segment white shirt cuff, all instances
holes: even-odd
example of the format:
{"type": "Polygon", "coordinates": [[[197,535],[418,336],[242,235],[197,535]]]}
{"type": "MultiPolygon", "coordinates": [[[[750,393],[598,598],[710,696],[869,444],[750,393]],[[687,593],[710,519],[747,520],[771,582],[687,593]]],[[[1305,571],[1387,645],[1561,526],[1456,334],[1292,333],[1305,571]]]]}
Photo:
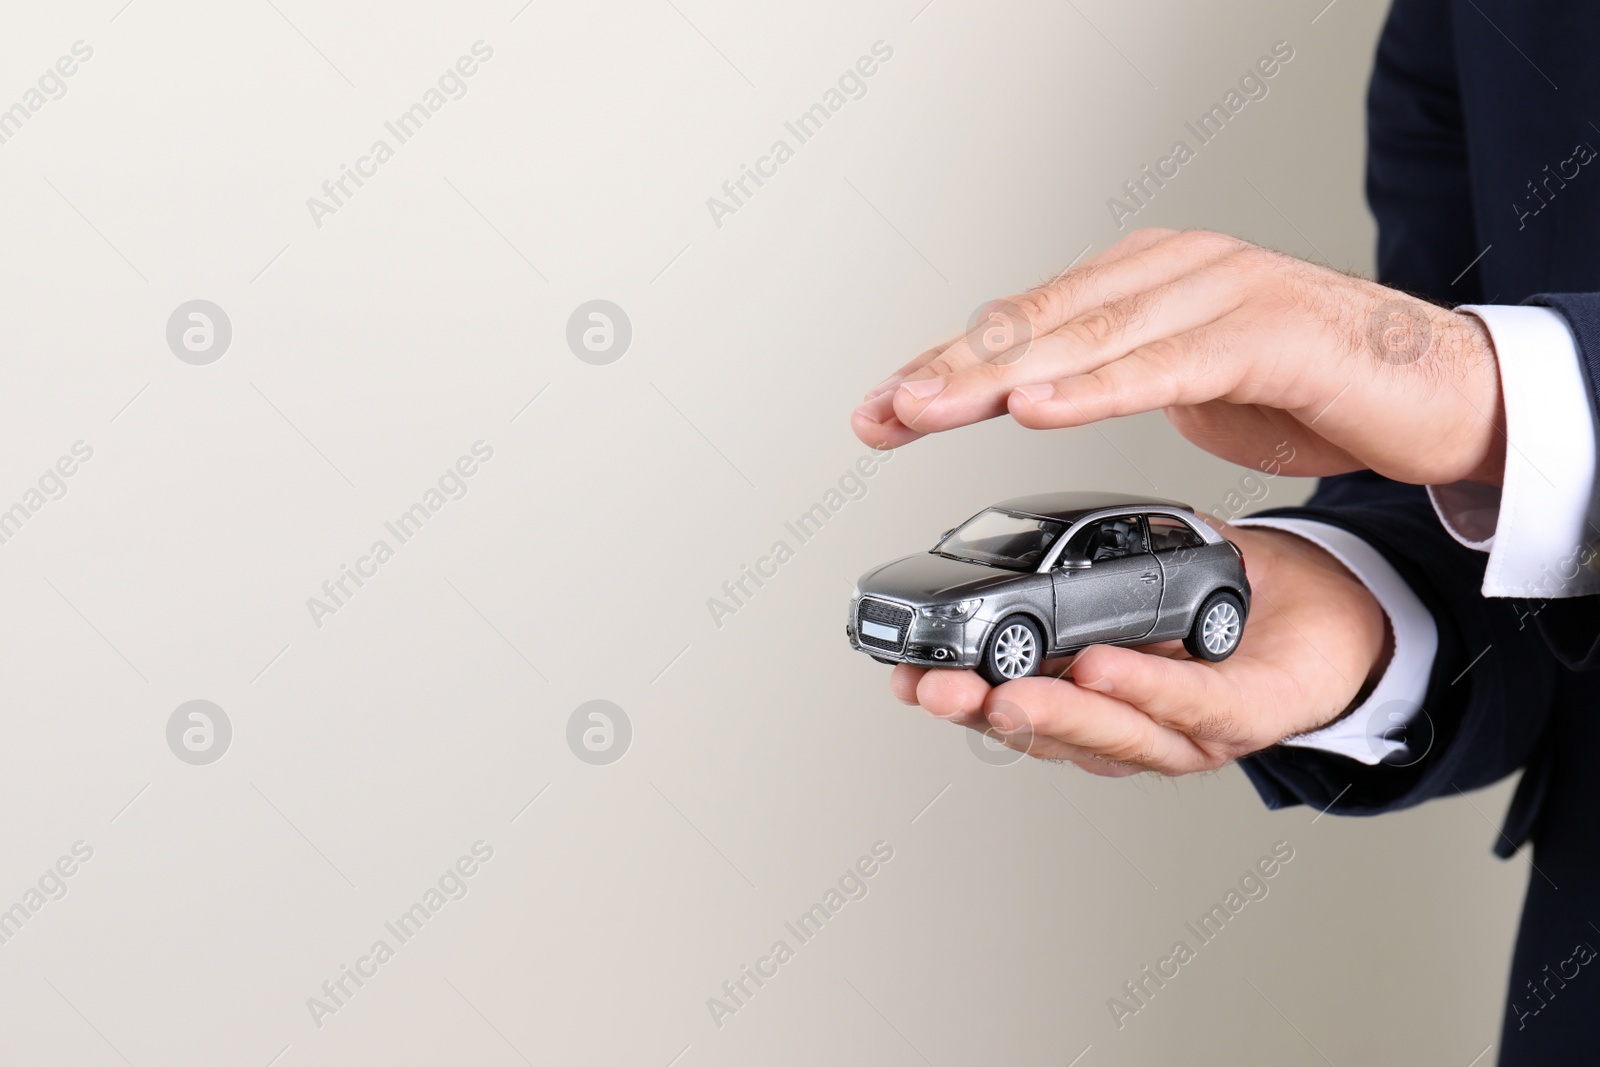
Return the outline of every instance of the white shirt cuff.
{"type": "Polygon", "coordinates": [[[1502,489],[1465,481],[1427,488],[1441,523],[1460,544],[1489,554],[1482,589],[1484,596],[1540,599],[1592,595],[1600,591],[1600,571],[1595,568],[1597,529],[1597,429],[1593,398],[1580,366],[1576,341],[1564,317],[1549,308],[1526,306],[1468,306],[1457,309],[1477,316],[1489,330],[1496,353],[1507,426],[1506,463],[1502,489]]]}
{"type": "Polygon", "coordinates": [[[1272,517],[1234,520],[1236,526],[1272,528],[1289,532],[1312,542],[1331,554],[1373,593],[1388,618],[1393,638],[1393,654],[1380,680],[1362,704],[1340,720],[1320,730],[1285,739],[1281,744],[1333,752],[1372,766],[1384,762],[1404,764],[1408,750],[1404,729],[1422,708],[1438,646],[1437,627],[1429,611],[1387,560],[1359,537],[1339,527],[1301,518],[1272,517]]]}

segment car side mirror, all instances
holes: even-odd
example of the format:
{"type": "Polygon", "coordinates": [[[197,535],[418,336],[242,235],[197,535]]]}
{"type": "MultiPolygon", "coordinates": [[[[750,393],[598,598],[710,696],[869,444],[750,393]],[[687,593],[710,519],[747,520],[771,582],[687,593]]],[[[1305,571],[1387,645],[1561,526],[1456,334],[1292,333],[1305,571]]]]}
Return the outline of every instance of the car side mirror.
{"type": "Polygon", "coordinates": [[[1091,560],[1085,555],[1073,552],[1064,552],[1057,562],[1057,569],[1071,571],[1084,570],[1091,567],[1091,560]]]}

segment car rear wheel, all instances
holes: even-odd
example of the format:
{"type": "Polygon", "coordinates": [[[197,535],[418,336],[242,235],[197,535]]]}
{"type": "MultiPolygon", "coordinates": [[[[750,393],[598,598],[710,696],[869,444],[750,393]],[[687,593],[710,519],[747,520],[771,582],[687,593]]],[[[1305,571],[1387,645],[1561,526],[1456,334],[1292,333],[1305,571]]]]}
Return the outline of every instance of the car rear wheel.
{"type": "Polygon", "coordinates": [[[1043,643],[1040,631],[1036,624],[1026,616],[1016,615],[1005,619],[995,626],[988,640],[979,668],[980,675],[993,686],[1037,673],[1043,658],[1043,643]]]}
{"type": "Polygon", "coordinates": [[[1224,660],[1234,652],[1242,635],[1244,612],[1242,603],[1233,593],[1219,590],[1206,599],[1197,613],[1191,631],[1184,641],[1185,648],[1192,657],[1214,662],[1224,660]]]}

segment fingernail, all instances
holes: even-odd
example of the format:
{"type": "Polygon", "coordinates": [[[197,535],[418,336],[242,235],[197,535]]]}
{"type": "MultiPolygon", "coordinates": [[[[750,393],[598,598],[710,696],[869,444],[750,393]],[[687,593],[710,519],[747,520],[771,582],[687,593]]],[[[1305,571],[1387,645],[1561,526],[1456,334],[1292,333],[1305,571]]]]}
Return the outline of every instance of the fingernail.
{"type": "Polygon", "coordinates": [[[1011,732],[1014,728],[1014,722],[1004,713],[996,712],[988,715],[988,721],[993,727],[1001,732],[1011,732]]]}
{"type": "Polygon", "coordinates": [[[946,387],[942,378],[930,378],[913,380],[902,383],[899,388],[914,399],[921,400],[926,399],[937,394],[946,387]]]}
{"type": "Polygon", "coordinates": [[[881,395],[878,397],[864,402],[855,409],[855,413],[871,422],[880,424],[893,414],[893,395],[881,395]]]}
{"type": "Polygon", "coordinates": [[[1110,678],[1102,677],[1091,681],[1080,681],[1076,683],[1081,687],[1104,693],[1110,693],[1113,689],[1113,685],[1110,678]]]}
{"type": "Polygon", "coordinates": [[[899,376],[892,375],[868,390],[864,396],[863,400],[871,400],[895,388],[900,382],[899,376]]]}
{"type": "Polygon", "coordinates": [[[1040,383],[1017,387],[1014,391],[1029,401],[1035,403],[1048,399],[1054,394],[1054,386],[1049,384],[1040,383]]]}

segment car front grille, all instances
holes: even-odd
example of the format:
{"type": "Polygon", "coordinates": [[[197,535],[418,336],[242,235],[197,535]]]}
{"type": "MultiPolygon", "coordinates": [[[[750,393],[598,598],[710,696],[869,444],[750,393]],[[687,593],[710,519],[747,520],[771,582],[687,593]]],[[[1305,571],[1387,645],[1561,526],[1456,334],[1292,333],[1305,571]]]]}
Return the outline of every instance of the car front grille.
{"type": "Polygon", "coordinates": [[[862,597],[858,608],[857,627],[858,637],[862,644],[884,650],[898,652],[903,649],[913,616],[912,610],[905,606],[869,597],[862,597]],[[862,628],[862,622],[871,622],[896,628],[899,632],[899,639],[893,641],[866,634],[862,628]]]}

